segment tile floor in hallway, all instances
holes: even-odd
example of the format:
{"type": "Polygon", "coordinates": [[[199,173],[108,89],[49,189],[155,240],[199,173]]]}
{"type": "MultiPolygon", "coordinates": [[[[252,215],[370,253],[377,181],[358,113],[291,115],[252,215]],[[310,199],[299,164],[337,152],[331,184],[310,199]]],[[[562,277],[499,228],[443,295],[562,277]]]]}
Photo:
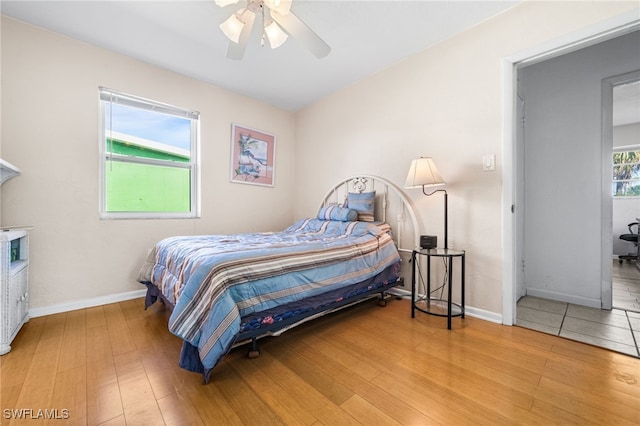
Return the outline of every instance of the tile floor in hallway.
{"type": "Polygon", "coordinates": [[[612,277],[613,285],[613,309],[609,311],[529,296],[524,297],[518,301],[516,325],[606,348],[640,358],[640,272],[633,263],[627,262],[619,264],[616,260],[613,265],[612,277]]]}

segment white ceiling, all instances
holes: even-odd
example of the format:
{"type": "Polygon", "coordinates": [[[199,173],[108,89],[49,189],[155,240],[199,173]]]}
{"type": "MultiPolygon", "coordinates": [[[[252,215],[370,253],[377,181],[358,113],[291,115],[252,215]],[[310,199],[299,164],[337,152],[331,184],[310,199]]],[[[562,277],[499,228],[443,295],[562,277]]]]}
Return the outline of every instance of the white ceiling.
{"type": "Polygon", "coordinates": [[[391,1],[371,0],[294,0],[291,10],[332,47],[331,54],[319,60],[292,38],[279,48],[260,47],[259,25],[255,25],[243,61],[234,61],[226,58],[227,40],[218,26],[238,8],[239,4],[220,8],[212,0],[134,1],[62,1],[2,0],[0,6],[2,14],[108,49],[112,50],[202,81],[214,84],[290,111],[296,111],[333,92],[380,71],[410,56],[471,27],[517,4],[522,0],[474,1],[395,0],[391,1]]]}

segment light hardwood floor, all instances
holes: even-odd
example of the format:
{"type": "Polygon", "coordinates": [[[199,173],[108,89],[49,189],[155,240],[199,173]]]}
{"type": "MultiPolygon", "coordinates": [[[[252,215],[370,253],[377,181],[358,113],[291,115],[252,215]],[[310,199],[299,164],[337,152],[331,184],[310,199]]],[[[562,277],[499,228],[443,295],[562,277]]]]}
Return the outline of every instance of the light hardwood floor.
{"type": "Polygon", "coordinates": [[[43,419],[29,421],[10,419],[18,413],[37,415],[39,410],[69,417],[65,420],[51,420],[50,424],[129,425],[195,424],[200,425],[244,424],[249,425],[290,424],[294,425],[391,424],[567,424],[636,425],[640,423],[640,359],[519,327],[507,327],[472,318],[454,318],[452,331],[446,330],[446,319],[419,314],[411,320],[409,300],[391,300],[385,309],[370,302],[293,329],[279,337],[261,341],[261,357],[247,360],[243,347],[232,351],[215,367],[210,384],[202,385],[200,375],[181,370],[177,365],[181,342],[167,331],[167,313],[158,303],[145,312],[142,299],[33,319],[21,330],[9,354],[0,357],[2,424],[49,424],[43,419]]]}

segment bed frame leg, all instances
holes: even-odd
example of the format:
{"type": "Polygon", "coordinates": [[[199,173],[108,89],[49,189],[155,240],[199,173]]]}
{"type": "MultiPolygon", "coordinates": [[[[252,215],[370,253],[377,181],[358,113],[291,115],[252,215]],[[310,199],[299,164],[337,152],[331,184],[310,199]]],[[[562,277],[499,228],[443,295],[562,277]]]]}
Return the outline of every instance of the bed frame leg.
{"type": "Polygon", "coordinates": [[[381,294],[380,292],[380,297],[379,297],[377,302],[378,306],[385,307],[387,306],[387,302],[386,297],[384,292],[382,292],[381,294]]]}
{"type": "Polygon", "coordinates": [[[251,339],[251,344],[248,350],[247,355],[248,358],[253,359],[259,357],[260,353],[260,350],[257,344],[257,340],[255,337],[251,339]]]}

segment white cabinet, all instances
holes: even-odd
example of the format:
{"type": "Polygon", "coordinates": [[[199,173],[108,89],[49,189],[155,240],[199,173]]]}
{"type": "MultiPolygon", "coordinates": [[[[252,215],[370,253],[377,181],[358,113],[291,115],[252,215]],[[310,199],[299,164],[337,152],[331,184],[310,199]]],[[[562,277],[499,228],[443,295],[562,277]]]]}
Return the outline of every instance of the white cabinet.
{"type": "Polygon", "coordinates": [[[11,230],[9,231],[0,231],[0,355],[5,354],[11,350],[11,343],[24,323],[28,322],[29,291],[28,284],[29,248],[28,233],[24,230],[11,230]]]}

